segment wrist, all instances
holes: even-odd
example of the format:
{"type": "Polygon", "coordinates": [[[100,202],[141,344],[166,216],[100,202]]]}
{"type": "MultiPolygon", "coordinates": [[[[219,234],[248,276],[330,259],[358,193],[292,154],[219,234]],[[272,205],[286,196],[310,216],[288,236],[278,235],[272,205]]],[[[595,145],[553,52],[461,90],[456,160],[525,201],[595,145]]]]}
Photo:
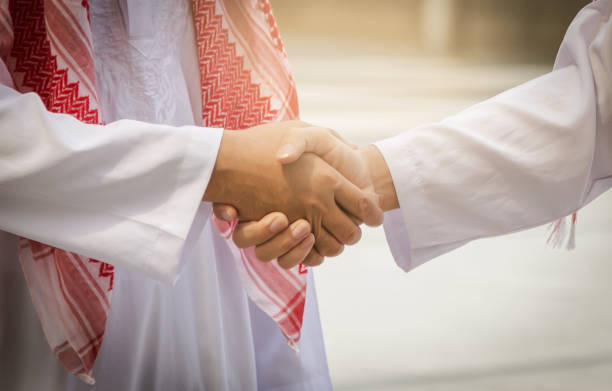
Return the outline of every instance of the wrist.
{"type": "Polygon", "coordinates": [[[236,152],[236,138],[239,132],[224,130],[213,170],[208,184],[203,197],[203,201],[214,202],[222,202],[228,198],[226,194],[231,187],[229,184],[232,176],[234,176],[236,171],[232,164],[235,160],[231,153],[236,152]]]}
{"type": "Polygon", "coordinates": [[[384,158],[378,148],[373,145],[369,145],[360,149],[360,153],[369,172],[374,188],[375,193],[378,195],[380,202],[380,207],[385,211],[399,208],[399,204],[394,184],[393,183],[392,177],[384,158]]]}

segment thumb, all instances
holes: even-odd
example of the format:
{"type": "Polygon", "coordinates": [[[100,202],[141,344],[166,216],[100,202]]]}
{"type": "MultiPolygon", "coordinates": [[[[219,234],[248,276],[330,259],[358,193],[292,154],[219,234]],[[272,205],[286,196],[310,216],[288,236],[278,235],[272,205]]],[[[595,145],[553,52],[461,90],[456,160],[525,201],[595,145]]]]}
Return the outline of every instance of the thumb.
{"type": "Polygon", "coordinates": [[[304,137],[300,136],[296,137],[295,135],[291,137],[278,149],[276,157],[278,162],[282,164],[288,164],[294,162],[300,158],[305,151],[306,147],[306,142],[304,137]]]}
{"type": "Polygon", "coordinates": [[[238,212],[233,206],[225,204],[213,203],[213,212],[216,217],[220,220],[230,222],[238,218],[238,212]]]}
{"type": "Polygon", "coordinates": [[[294,129],[289,136],[285,137],[284,143],[277,152],[277,160],[282,164],[288,164],[297,160],[305,153],[312,153],[322,157],[339,144],[346,144],[353,150],[353,146],[340,137],[336,132],[328,129],[316,126],[305,127],[294,129]]]}
{"type": "Polygon", "coordinates": [[[285,124],[291,125],[289,135],[284,137],[283,143],[279,149],[278,149],[276,157],[278,162],[282,164],[289,164],[299,159],[304,152],[311,152],[306,150],[308,141],[306,138],[307,133],[302,132],[303,129],[309,129],[313,128],[310,124],[297,120],[293,121],[286,121],[285,124]]]}

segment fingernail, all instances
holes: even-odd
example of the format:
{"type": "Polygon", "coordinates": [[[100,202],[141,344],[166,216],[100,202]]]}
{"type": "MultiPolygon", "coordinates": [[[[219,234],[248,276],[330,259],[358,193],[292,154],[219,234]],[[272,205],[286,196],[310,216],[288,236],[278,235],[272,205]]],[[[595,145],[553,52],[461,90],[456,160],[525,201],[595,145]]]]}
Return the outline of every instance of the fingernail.
{"type": "Polygon", "coordinates": [[[292,229],[292,236],[296,239],[300,239],[304,237],[308,234],[310,230],[308,224],[306,223],[301,223],[294,227],[292,229]]]}
{"type": "Polygon", "coordinates": [[[226,211],[224,210],[222,211],[221,212],[221,216],[224,221],[233,221],[233,217],[226,211]]]}
{"type": "Polygon", "coordinates": [[[299,246],[305,248],[310,248],[314,243],[314,235],[311,233],[308,237],[301,242],[299,246]]]}
{"type": "Polygon", "coordinates": [[[284,219],[277,217],[271,223],[269,227],[271,232],[273,233],[277,233],[281,231],[286,227],[286,223],[284,219]]]}
{"type": "Polygon", "coordinates": [[[296,152],[296,148],[291,144],[286,144],[279,148],[278,152],[277,153],[277,158],[280,159],[285,159],[295,154],[296,152]]]}
{"type": "Polygon", "coordinates": [[[357,243],[361,238],[361,231],[358,227],[350,237],[348,243],[345,243],[351,245],[352,245],[357,243]]]}

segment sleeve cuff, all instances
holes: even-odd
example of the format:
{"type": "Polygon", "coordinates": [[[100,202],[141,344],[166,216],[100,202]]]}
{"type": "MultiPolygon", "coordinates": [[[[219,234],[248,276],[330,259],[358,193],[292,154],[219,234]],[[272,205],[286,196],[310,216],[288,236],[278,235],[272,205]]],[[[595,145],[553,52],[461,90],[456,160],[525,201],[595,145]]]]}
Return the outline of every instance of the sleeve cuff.
{"type": "Polygon", "coordinates": [[[197,238],[207,223],[211,209],[209,203],[202,202],[202,198],[212,174],[224,129],[212,128],[208,129],[192,126],[185,126],[177,130],[184,133],[189,142],[183,162],[178,172],[173,197],[165,203],[159,217],[159,228],[157,237],[153,241],[149,259],[145,259],[141,266],[144,273],[155,279],[165,283],[172,284],[176,282],[179,277],[182,267],[191,254],[191,245],[197,238]]]}
{"type": "Polygon", "coordinates": [[[402,148],[406,145],[393,138],[378,141],[374,144],[380,151],[383,156],[391,174],[395,186],[400,208],[385,213],[383,226],[388,245],[396,263],[401,269],[407,272],[438,256],[464,245],[467,241],[429,246],[419,245],[418,224],[428,218],[422,191],[419,188],[421,180],[416,169],[417,168],[410,155],[402,148]]]}

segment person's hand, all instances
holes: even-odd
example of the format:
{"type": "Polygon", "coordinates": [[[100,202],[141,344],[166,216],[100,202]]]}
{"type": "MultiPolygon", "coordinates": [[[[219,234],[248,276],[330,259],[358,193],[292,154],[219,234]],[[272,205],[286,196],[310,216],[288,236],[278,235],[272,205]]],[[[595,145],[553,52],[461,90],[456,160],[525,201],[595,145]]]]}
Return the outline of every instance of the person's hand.
{"type": "MultiPolygon", "coordinates": [[[[316,266],[322,263],[324,259],[313,246],[314,242],[310,233],[310,224],[305,219],[299,219],[290,225],[286,216],[279,212],[273,212],[258,221],[239,222],[236,227],[232,239],[239,248],[246,248],[255,246],[255,254],[258,259],[265,262],[275,259],[281,267],[290,268],[300,263],[310,266],[316,266]],[[295,232],[297,226],[304,226],[303,230],[309,234],[295,232]]],[[[238,219],[236,209],[230,205],[220,204],[213,204],[213,212],[218,219],[230,222],[238,219]]]]}
{"type": "MultiPolygon", "coordinates": [[[[389,172],[383,158],[375,147],[371,146],[360,149],[342,139],[333,131],[321,128],[316,128],[303,138],[299,133],[279,150],[277,154],[277,159],[286,164],[294,162],[305,152],[315,153],[323,158],[350,180],[356,183],[363,189],[378,191],[382,203],[386,210],[397,208],[397,200],[389,172]]],[[[314,248],[311,252],[307,252],[307,242],[303,238],[291,236],[285,219],[284,226],[271,223],[280,218],[278,214],[272,214],[257,222],[239,223],[236,228],[234,238],[239,247],[245,247],[256,246],[255,251],[263,254],[267,257],[274,258],[278,257],[280,262],[286,264],[290,262],[294,264],[301,262],[306,265],[315,266],[323,263],[323,258],[314,248]]],[[[215,204],[213,210],[218,219],[230,221],[236,218],[236,211],[231,205],[215,204]]]]}
{"type": "Polygon", "coordinates": [[[395,189],[389,169],[380,151],[373,144],[361,148],[345,140],[333,130],[322,128],[316,128],[316,137],[311,134],[310,137],[294,137],[281,147],[277,153],[277,160],[283,164],[289,164],[295,162],[305,153],[312,153],[320,157],[333,167],[345,177],[362,189],[375,193],[378,198],[380,207],[385,211],[400,208],[395,189]]]}
{"type": "MultiPolygon", "coordinates": [[[[317,249],[320,255],[337,255],[342,249],[344,244],[354,243],[361,235],[356,222],[363,221],[370,225],[379,225],[382,221],[382,211],[375,196],[354,185],[318,156],[308,152],[290,164],[281,165],[274,157],[282,145],[303,143],[307,147],[316,146],[317,150],[327,151],[328,144],[316,145],[307,135],[316,133],[321,128],[311,127],[299,121],[265,124],[239,132],[226,132],[223,137],[218,158],[203,200],[233,205],[242,221],[257,220],[274,211],[283,212],[291,222],[304,217],[311,224],[317,249]],[[349,215],[355,216],[356,220],[351,219],[349,215]]],[[[302,233],[301,224],[294,223],[289,230],[296,235],[302,233]]]]}

